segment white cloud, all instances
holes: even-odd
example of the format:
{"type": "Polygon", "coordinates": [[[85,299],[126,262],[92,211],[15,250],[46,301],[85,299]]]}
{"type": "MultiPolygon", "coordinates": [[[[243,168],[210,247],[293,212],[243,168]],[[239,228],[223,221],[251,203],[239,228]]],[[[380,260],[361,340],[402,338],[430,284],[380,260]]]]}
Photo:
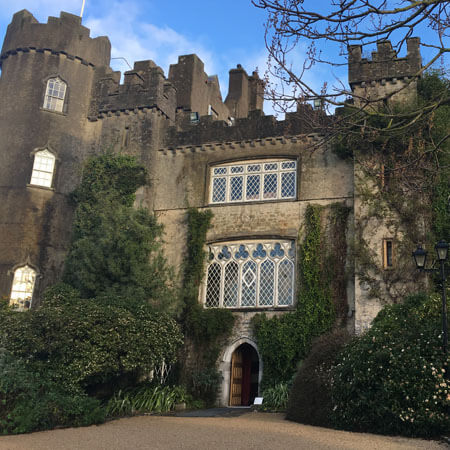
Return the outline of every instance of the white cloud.
{"type": "Polygon", "coordinates": [[[14,13],[22,9],[26,9],[33,14],[35,18],[41,22],[46,22],[48,16],[59,16],[60,11],[64,11],[79,15],[81,11],[82,0],[19,0],[21,1],[0,0],[0,17],[9,23],[9,21],[14,13]]]}

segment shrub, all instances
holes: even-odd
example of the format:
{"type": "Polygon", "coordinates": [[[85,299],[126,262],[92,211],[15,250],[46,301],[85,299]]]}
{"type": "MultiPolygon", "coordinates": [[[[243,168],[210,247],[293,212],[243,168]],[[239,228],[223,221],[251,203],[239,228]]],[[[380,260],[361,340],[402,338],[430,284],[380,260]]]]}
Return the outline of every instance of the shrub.
{"type": "Polygon", "coordinates": [[[333,420],[337,426],[350,430],[388,434],[399,434],[411,436],[433,436],[450,429],[448,410],[450,402],[450,392],[448,384],[444,377],[444,368],[448,361],[442,351],[441,298],[434,294],[429,296],[418,295],[408,298],[404,303],[385,307],[377,316],[372,327],[366,334],[350,343],[343,351],[333,372],[332,398],[334,403],[333,420]]]}
{"type": "Polygon", "coordinates": [[[267,388],[262,392],[263,402],[263,409],[273,411],[282,411],[286,410],[289,394],[289,387],[288,383],[281,382],[277,384],[272,387],[267,388]]]}
{"type": "Polygon", "coordinates": [[[149,305],[143,304],[127,309],[119,304],[115,306],[115,299],[111,297],[110,302],[80,299],[71,288],[62,285],[61,289],[54,287],[47,295],[41,308],[18,314],[4,310],[0,311],[0,343],[15,357],[26,359],[29,366],[34,371],[49,379],[70,389],[90,390],[98,384],[106,383],[124,374],[148,372],[163,361],[170,365],[175,359],[177,351],[183,340],[180,331],[174,320],[164,314],[154,312],[149,305]],[[71,296],[67,299],[66,294],[71,296]]]}
{"type": "Polygon", "coordinates": [[[331,371],[332,367],[335,362],[337,355],[342,348],[350,339],[349,334],[343,329],[339,329],[324,335],[316,339],[313,343],[310,352],[305,360],[301,364],[295,377],[290,394],[287,410],[287,419],[302,423],[318,426],[322,426],[327,427],[331,425],[330,416],[332,410],[331,393],[331,371]]]}
{"type": "Polygon", "coordinates": [[[208,368],[199,369],[192,372],[190,380],[191,385],[190,387],[190,391],[195,398],[203,400],[207,405],[211,405],[215,403],[217,391],[222,380],[222,374],[214,367],[206,367],[208,368]]]}
{"type": "Polygon", "coordinates": [[[7,434],[14,434],[54,428],[56,426],[85,426],[103,422],[105,413],[98,400],[89,397],[78,389],[67,390],[62,386],[46,378],[28,367],[25,361],[15,358],[3,350],[0,354],[0,403],[2,407],[0,411],[0,433],[7,434]]]}

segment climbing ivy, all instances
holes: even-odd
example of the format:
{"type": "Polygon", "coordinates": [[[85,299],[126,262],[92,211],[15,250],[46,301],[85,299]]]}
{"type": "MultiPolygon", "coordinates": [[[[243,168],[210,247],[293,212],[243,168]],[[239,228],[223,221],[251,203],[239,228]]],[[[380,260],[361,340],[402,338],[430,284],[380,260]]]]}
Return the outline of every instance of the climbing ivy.
{"type": "Polygon", "coordinates": [[[429,115],[416,121],[407,135],[389,115],[396,112],[405,118],[412,105],[386,105],[383,111],[387,114],[368,119],[364,129],[336,137],[333,149],[343,158],[351,156],[355,162],[355,190],[361,206],[355,213],[355,246],[356,274],[367,291],[368,296],[383,301],[401,301],[409,291],[411,283],[417,283],[417,274],[411,259],[411,252],[419,243],[431,250],[438,239],[450,240],[450,143],[448,131],[450,127],[450,105],[439,103],[440,99],[450,94],[450,81],[441,74],[435,71],[425,74],[418,84],[418,105],[435,103],[435,110],[429,115]],[[371,232],[376,233],[377,228],[385,229],[394,242],[394,266],[386,270],[380,262],[382,254],[374,248],[382,244],[373,241],[371,232]],[[389,129],[389,133],[384,134],[378,130],[383,127],[389,129]]]}
{"type": "Polygon", "coordinates": [[[190,366],[187,382],[194,394],[201,397],[208,402],[213,402],[220,379],[216,366],[222,342],[230,335],[234,322],[234,317],[231,311],[223,309],[204,309],[198,301],[199,289],[204,276],[205,264],[207,254],[204,250],[206,239],[206,234],[211,224],[212,214],[210,210],[200,211],[194,208],[189,208],[187,215],[187,253],[185,262],[183,291],[182,295],[183,305],[182,322],[184,329],[187,345],[191,344],[193,348],[189,356],[190,360],[185,362],[185,366],[190,366]]]}
{"type": "Polygon", "coordinates": [[[290,381],[295,373],[297,365],[308,353],[312,339],[331,329],[338,314],[341,316],[346,310],[345,292],[341,288],[346,285],[345,274],[346,246],[345,238],[347,218],[350,210],[344,205],[338,204],[332,206],[327,212],[324,207],[316,205],[308,205],[305,215],[304,238],[299,247],[298,268],[299,276],[297,306],[293,312],[270,318],[265,314],[256,315],[252,321],[256,338],[264,366],[263,388],[272,386],[277,383],[290,381]],[[342,237],[333,245],[328,245],[338,233],[342,237]],[[328,217],[328,232],[327,234],[322,223],[328,217]]]}

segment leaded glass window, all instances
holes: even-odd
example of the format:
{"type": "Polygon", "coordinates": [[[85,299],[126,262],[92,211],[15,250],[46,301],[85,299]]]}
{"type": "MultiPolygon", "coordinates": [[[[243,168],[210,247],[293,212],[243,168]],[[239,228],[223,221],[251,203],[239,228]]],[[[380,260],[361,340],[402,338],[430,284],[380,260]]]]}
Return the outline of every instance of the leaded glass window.
{"type": "Polygon", "coordinates": [[[266,307],[285,307],[293,304],[295,271],[294,267],[295,252],[294,241],[272,240],[259,241],[255,240],[231,242],[213,244],[209,245],[209,266],[207,271],[205,295],[205,307],[245,308],[266,307]]]}
{"type": "Polygon", "coordinates": [[[262,161],[243,162],[239,164],[231,163],[213,167],[211,171],[211,186],[210,203],[244,202],[253,201],[263,201],[296,198],[297,172],[297,162],[293,160],[268,160],[262,161]]]}
{"type": "Polygon", "coordinates": [[[14,277],[13,282],[10,299],[10,305],[21,311],[31,308],[32,299],[36,276],[36,272],[30,266],[26,265],[16,269],[14,273],[14,277]]]}
{"type": "Polygon", "coordinates": [[[47,187],[51,187],[55,163],[55,156],[47,150],[43,150],[35,153],[34,162],[33,166],[31,179],[30,184],[34,185],[47,187]]]}
{"type": "Polygon", "coordinates": [[[63,111],[64,102],[66,91],[66,83],[58,78],[52,78],[47,81],[46,91],[45,95],[43,108],[54,111],[61,112],[63,111]]]}

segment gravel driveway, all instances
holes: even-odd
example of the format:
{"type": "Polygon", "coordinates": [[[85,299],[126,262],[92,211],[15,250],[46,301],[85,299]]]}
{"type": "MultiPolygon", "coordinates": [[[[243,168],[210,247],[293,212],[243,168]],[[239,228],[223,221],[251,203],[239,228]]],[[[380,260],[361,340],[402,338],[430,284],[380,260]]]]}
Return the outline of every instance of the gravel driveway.
{"type": "Polygon", "coordinates": [[[250,412],[238,417],[215,417],[211,418],[159,416],[142,416],[111,421],[103,425],[80,428],[72,428],[41,432],[24,435],[0,437],[0,450],[74,450],[78,449],[87,450],[193,449],[197,450],[244,449],[311,449],[315,450],[328,449],[359,449],[368,450],[377,449],[381,450],[398,449],[437,449],[442,450],[450,448],[441,442],[345,432],[303,425],[283,420],[284,415],[250,412]]]}

